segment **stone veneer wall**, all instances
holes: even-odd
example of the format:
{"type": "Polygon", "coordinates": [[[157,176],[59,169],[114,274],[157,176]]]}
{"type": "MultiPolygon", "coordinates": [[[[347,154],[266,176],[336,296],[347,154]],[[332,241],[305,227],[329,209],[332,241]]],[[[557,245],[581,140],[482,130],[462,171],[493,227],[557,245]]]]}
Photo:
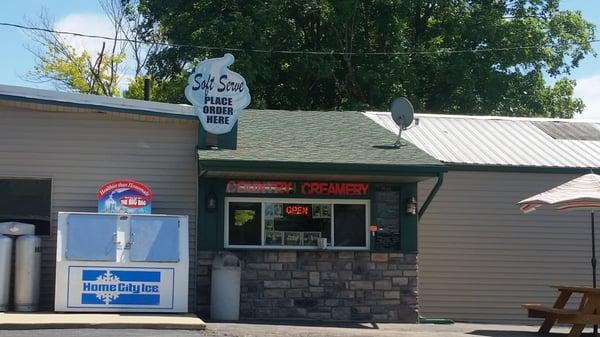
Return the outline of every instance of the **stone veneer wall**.
{"type": "MultiPolygon", "coordinates": [[[[349,251],[279,251],[256,250],[252,251],[233,251],[242,261],[242,269],[240,315],[240,319],[309,319],[337,321],[387,321],[416,323],[417,319],[417,267],[416,254],[355,252],[349,251]]],[[[197,309],[201,317],[210,317],[210,271],[215,252],[199,251],[198,258],[197,309]]]]}

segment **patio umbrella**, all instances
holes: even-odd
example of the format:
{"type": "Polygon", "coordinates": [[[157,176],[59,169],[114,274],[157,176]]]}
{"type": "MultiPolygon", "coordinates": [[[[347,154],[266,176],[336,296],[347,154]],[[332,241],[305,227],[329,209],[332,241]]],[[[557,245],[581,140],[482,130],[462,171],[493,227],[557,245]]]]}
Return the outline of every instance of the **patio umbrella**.
{"type": "Polygon", "coordinates": [[[600,209],[600,175],[590,173],[574,179],[547,191],[523,200],[519,202],[520,208],[524,213],[528,213],[543,205],[549,205],[558,210],[566,210],[581,209],[590,210],[591,216],[592,252],[592,257],[591,262],[593,274],[593,287],[596,288],[596,266],[595,243],[594,209],[600,209]]]}
{"type": "MultiPolygon", "coordinates": [[[[591,218],[592,254],[591,262],[593,275],[593,287],[596,288],[596,269],[595,236],[594,209],[600,209],[600,175],[590,173],[574,179],[547,191],[523,200],[517,203],[521,205],[520,209],[525,213],[533,211],[538,207],[542,205],[550,205],[559,210],[585,209],[590,210],[591,218]]],[[[594,324],[593,335],[597,337],[598,326],[594,324]]]]}

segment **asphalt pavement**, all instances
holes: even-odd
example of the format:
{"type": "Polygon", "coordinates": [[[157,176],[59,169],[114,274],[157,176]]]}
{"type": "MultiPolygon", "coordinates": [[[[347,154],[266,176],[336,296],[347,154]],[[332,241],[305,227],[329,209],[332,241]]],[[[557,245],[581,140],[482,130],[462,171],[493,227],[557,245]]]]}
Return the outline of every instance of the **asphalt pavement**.
{"type": "MultiPolygon", "coordinates": [[[[295,337],[427,337],[530,337],[539,336],[537,332],[538,326],[526,325],[471,324],[459,323],[450,325],[404,324],[375,324],[371,323],[363,324],[341,324],[319,325],[312,323],[292,323],[281,324],[253,323],[208,323],[205,331],[177,330],[121,329],[56,329],[34,330],[0,330],[0,337],[109,337],[113,336],[124,337],[192,337],[272,337],[276,336],[295,337]]],[[[567,336],[569,328],[565,327],[558,327],[554,333],[544,336],[567,336]]]]}

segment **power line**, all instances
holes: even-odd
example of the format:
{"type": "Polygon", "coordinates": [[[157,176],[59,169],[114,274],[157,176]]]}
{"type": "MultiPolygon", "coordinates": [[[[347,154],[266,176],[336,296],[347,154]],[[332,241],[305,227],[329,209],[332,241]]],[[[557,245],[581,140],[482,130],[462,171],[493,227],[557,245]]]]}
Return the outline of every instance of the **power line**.
{"type": "MultiPolygon", "coordinates": [[[[203,50],[215,50],[235,52],[249,52],[258,53],[316,55],[331,55],[352,56],[356,55],[371,56],[386,56],[447,54],[478,53],[517,50],[531,49],[547,47],[547,45],[532,45],[507,47],[472,49],[442,49],[431,51],[410,51],[388,52],[346,52],[333,50],[329,51],[290,50],[248,49],[244,48],[222,47],[199,45],[170,43],[157,41],[153,42],[135,41],[125,38],[88,34],[44,28],[28,26],[5,22],[0,22],[0,26],[6,26],[26,30],[39,31],[56,34],[105,40],[124,42],[131,42],[175,48],[193,48],[203,50]]],[[[586,41],[590,43],[600,42],[599,38],[586,41]]]]}

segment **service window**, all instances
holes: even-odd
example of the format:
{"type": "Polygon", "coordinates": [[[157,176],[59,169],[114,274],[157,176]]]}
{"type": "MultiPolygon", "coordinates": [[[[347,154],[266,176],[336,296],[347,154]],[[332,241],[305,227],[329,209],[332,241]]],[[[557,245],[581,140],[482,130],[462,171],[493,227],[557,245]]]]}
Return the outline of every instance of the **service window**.
{"type": "Polygon", "coordinates": [[[225,246],[234,248],[238,247],[271,248],[281,247],[286,248],[317,248],[320,241],[326,241],[330,247],[342,249],[366,249],[368,245],[368,200],[330,200],[308,199],[273,199],[251,198],[226,198],[226,219],[225,246]]]}
{"type": "Polygon", "coordinates": [[[131,218],[130,233],[130,241],[131,245],[130,252],[130,257],[131,261],[159,262],[175,262],[179,261],[179,221],[175,218],[167,217],[137,216],[133,215],[131,218]]]}
{"type": "Polygon", "coordinates": [[[37,235],[50,235],[51,195],[51,179],[34,179],[0,178],[0,222],[13,221],[27,223],[35,225],[35,231],[37,235]]]}
{"type": "Polygon", "coordinates": [[[118,216],[112,215],[98,215],[94,216],[73,214],[68,217],[67,222],[67,227],[66,258],[70,260],[97,261],[116,261],[116,248],[115,244],[116,240],[118,216]]]}

